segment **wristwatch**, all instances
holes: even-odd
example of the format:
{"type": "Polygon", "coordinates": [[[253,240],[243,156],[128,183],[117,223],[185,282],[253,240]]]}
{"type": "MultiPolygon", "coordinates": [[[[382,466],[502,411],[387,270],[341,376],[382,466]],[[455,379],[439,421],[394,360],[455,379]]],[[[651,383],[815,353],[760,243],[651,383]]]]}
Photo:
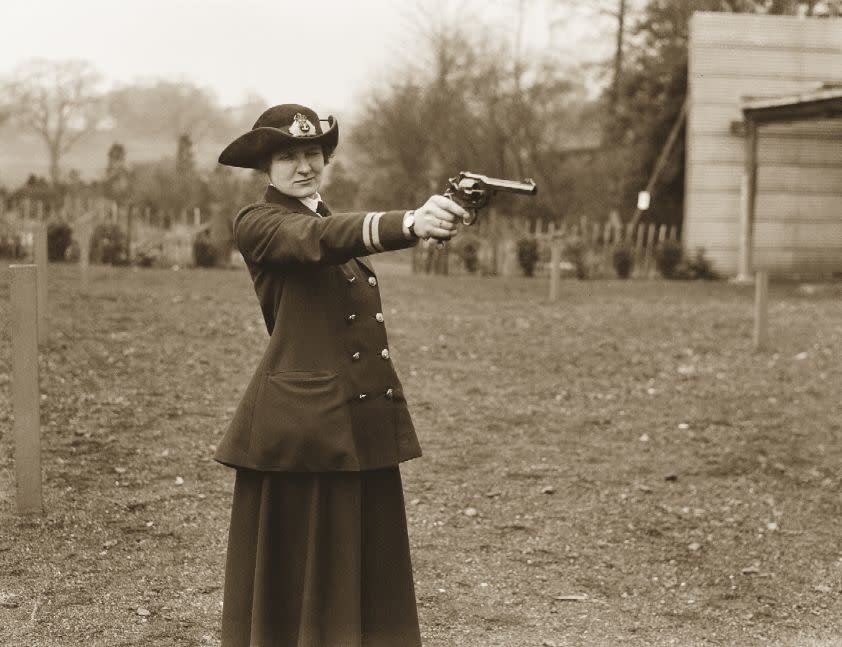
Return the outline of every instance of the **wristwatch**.
{"type": "Polygon", "coordinates": [[[408,232],[408,238],[414,239],[418,239],[419,237],[415,231],[415,220],[414,211],[407,211],[404,216],[403,221],[403,228],[406,235],[408,232]]]}

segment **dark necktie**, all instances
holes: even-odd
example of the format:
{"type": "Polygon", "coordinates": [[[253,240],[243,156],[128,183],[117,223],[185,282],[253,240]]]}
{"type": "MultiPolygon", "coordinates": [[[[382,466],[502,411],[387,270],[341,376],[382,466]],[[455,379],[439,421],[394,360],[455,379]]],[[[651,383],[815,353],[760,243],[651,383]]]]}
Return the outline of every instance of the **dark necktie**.
{"type": "Polygon", "coordinates": [[[327,217],[331,215],[331,212],[323,201],[319,201],[317,207],[316,212],[323,217],[327,217]]]}

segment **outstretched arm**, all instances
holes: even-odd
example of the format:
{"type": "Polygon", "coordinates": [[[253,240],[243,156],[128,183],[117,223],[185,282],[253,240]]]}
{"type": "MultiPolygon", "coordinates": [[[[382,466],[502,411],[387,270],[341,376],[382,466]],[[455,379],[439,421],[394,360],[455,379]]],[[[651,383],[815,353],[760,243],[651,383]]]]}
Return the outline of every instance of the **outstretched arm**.
{"type": "Polygon", "coordinates": [[[238,248],[246,259],[256,264],[317,264],[322,265],[343,263],[354,257],[409,247],[415,243],[414,239],[406,237],[403,230],[404,211],[335,214],[326,218],[318,218],[300,213],[290,212],[271,204],[258,204],[246,208],[237,215],[234,224],[234,237],[238,248]]]}

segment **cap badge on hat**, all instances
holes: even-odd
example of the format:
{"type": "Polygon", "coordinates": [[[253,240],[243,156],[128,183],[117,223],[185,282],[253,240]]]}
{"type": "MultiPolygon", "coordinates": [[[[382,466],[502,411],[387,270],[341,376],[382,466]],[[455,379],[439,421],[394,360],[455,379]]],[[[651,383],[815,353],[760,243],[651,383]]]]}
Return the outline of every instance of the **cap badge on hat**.
{"type": "Polygon", "coordinates": [[[294,117],[292,125],[288,129],[291,134],[296,137],[309,137],[317,135],[315,128],[312,123],[308,120],[306,116],[301,113],[296,113],[294,117]]]}

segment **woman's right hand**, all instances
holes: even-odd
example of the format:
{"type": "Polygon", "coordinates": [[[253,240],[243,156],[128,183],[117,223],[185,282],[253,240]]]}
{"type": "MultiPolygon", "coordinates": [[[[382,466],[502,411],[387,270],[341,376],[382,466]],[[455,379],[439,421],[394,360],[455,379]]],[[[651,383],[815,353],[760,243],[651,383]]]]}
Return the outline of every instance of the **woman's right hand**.
{"type": "Polygon", "coordinates": [[[453,201],[441,195],[433,195],[420,207],[414,211],[415,224],[414,231],[418,237],[426,239],[431,237],[440,240],[448,240],[456,235],[458,220],[468,215],[466,210],[453,201]]]}

